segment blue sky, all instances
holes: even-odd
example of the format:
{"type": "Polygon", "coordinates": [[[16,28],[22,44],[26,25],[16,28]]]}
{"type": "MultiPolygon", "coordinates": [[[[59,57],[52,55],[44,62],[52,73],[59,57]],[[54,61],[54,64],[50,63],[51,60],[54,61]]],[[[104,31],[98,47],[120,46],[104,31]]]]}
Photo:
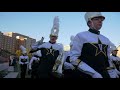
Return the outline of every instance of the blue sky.
{"type": "MultiPolygon", "coordinates": [[[[88,28],[85,21],[84,16],[85,12],[0,12],[0,31],[5,32],[15,32],[23,34],[31,37],[37,39],[35,40],[40,40],[42,36],[46,38],[44,40],[45,42],[49,41],[49,35],[51,31],[51,29],[53,25],[53,20],[55,16],[59,16],[60,22],[60,27],[59,36],[57,42],[62,43],[65,45],[68,45],[70,42],[70,37],[71,35],[75,35],[80,32],[89,30],[88,29],[88,28]]],[[[103,26],[100,31],[102,32],[100,33],[104,35],[107,37],[117,46],[120,44],[120,37],[119,39],[120,33],[120,12],[102,12],[102,13],[106,18],[104,22],[103,21],[103,26]]]]}

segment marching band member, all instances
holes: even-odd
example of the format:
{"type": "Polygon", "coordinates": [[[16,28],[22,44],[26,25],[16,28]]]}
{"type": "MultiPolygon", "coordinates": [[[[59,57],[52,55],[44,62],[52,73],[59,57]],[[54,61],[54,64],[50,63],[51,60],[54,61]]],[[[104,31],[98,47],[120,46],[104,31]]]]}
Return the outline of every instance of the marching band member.
{"type": "Polygon", "coordinates": [[[21,70],[21,78],[25,78],[27,67],[28,62],[29,64],[29,57],[27,55],[26,48],[25,47],[21,45],[20,48],[22,50],[22,54],[19,58],[19,62],[21,70]]]}
{"type": "Polygon", "coordinates": [[[118,50],[117,49],[115,45],[111,43],[112,44],[111,47],[111,52],[112,54],[109,59],[111,59],[109,61],[110,67],[106,68],[108,69],[108,72],[111,78],[119,78],[120,74],[120,70],[119,72],[118,70],[115,64],[117,64],[115,63],[120,61],[120,58],[116,56],[118,50]]]}
{"type": "MultiPolygon", "coordinates": [[[[50,36],[50,40],[47,42],[43,43],[43,44],[38,46],[37,50],[34,50],[36,51],[40,50],[41,53],[40,64],[38,68],[38,72],[39,78],[55,78],[55,76],[53,74],[53,66],[55,69],[56,65],[54,64],[58,63],[56,64],[60,64],[62,63],[61,60],[59,60],[63,54],[62,55],[63,51],[63,45],[59,43],[56,42],[57,38],[58,40],[59,25],[59,21],[58,17],[55,17],[53,24],[53,28],[51,30],[50,36]]],[[[34,51],[30,51],[33,52],[34,52],[34,51]]]]}
{"type": "MultiPolygon", "coordinates": [[[[66,51],[68,52],[65,52],[65,57],[64,60],[65,58],[64,63],[63,67],[64,65],[63,70],[64,78],[79,78],[80,76],[77,72],[79,71],[74,67],[75,66],[70,63],[70,51],[66,51]]],[[[74,36],[71,36],[70,39],[71,40],[70,45],[70,50],[72,48],[74,36]]]]}
{"type": "Polygon", "coordinates": [[[38,73],[38,68],[40,64],[40,61],[41,53],[38,51],[31,54],[34,55],[32,57],[29,64],[29,69],[31,72],[31,78],[38,78],[38,74],[37,71],[38,73]]]}
{"type": "Polygon", "coordinates": [[[119,70],[120,72],[120,57],[117,56],[117,54],[118,50],[115,46],[112,51],[112,55],[110,57],[112,61],[115,65],[118,71],[119,70]]]}
{"type": "MultiPolygon", "coordinates": [[[[37,52],[32,53],[32,57],[29,64],[29,73],[31,74],[31,78],[38,78],[38,68],[40,64],[40,62],[41,52],[39,51],[35,51],[37,52]]],[[[31,50],[35,50],[39,47],[38,46],[43,44],[44,42],[43,43],[44,37],[42,37],[41,40],[38,41],[31,46],[31,50]]]]}
{"type": "Polygon", "coordinates": [[[120,73],[116,68],[114,64],[110,59],[109,62],[110,66],[106,68],[108,69],[107,70],[110,76],[110,78],[119,78],[120,73]]]}
{"type": "Polygon", "coordinates": [[[109,67],[108,57],[110,56],[110,40],[106,37],[102,35],[101,35],[99,30],[101,29],[103,21],[105,20],[105,17],[99,12],[87,12],[85,15],[85,19],[87,24],[90,30],[82,32],[77,34],[74,39],[73,41],[73,45],[71,50],[70,59],[71,63],[77,67],[81,74],[81,77],[86,78],[110,78],[109,74],[106,68],[109,67]]]}

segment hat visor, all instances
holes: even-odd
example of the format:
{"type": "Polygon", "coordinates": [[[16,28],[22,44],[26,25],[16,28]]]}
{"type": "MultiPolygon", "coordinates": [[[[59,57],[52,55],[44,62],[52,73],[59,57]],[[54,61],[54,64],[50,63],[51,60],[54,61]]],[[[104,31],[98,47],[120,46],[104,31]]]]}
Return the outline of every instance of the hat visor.
{"type": "Polygon", "coordinates": [[[50,34],[50,36],[57,37],[59,36],[50,34]]]}
{"type": "Polygon", "coordinates": [[[103,18],[104,21],[105,19],[105,17],[103,16],[98,16],[94,17],[92,19],[97,17],[101,18],[103,18]]]}
{"type": "Polygon", "coordinates": [[[117,50],[112,50],[115,51],[120,51],[116,49],[117,50]]]}

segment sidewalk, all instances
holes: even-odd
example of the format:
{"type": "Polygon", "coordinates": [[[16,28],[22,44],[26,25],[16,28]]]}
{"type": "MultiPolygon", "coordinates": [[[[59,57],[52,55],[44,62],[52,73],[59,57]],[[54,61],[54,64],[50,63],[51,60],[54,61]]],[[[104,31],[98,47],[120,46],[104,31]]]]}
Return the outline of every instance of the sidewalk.
{"type": "Polygon", "coordinates": [[[0,64],[0,71],[4,70],[9,68],[9,63],[4,63],[0,64]]]}
{"type": "MultiPolygon", "coordinates": [[[[20,75],[21,72],[19,63],[17,63],[18,71],[19,73],[18,78],[21,78],[20,75]]],[[[29,74],[28,76],[28,69],[27,69],[25,78],[31,78],[29,74]]]]}

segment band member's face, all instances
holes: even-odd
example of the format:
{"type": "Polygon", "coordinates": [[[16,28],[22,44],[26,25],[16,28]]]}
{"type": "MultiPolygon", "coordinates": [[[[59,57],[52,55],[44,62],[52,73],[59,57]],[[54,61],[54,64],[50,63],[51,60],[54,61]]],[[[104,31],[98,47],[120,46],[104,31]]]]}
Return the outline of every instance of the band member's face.
{"type": "Polygon", "coordinates": [[[57,37],[57,36],[50,36],[50,41],[54,43],[55,41],[56,43],[57,37]]]}
{"type": "Polygon", "coordinates": [[[91,19],[92,22],[90,22],[91,27],[93,27],[97,30],[100,30],[101,29],[104,18],[102,17],[96,17],[91,19]]]}
{"type": "Polygon", "coordinates": [[[25,56],[28,54],[26,53],[22,54],[25,56]]]}
{"type": "Polygon", "coordinates": [[[117,50],[116,50],[112,52],[113,55],[117,55],[117,50]]]}

